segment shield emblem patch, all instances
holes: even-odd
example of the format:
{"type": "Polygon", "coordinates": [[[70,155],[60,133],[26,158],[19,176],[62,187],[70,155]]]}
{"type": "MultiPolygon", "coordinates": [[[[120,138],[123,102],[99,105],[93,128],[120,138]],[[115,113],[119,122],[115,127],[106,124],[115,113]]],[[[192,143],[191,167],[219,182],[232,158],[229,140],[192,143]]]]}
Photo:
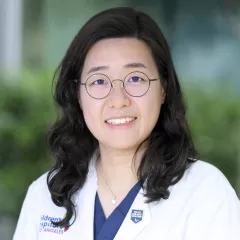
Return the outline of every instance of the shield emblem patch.
{"type": "Polygon", "coordinates": [[[131,219],[134,223],[138,223],[138,222],[142,221],[143,217],[143,210],[132,210],[131,215],[131,219]]]}

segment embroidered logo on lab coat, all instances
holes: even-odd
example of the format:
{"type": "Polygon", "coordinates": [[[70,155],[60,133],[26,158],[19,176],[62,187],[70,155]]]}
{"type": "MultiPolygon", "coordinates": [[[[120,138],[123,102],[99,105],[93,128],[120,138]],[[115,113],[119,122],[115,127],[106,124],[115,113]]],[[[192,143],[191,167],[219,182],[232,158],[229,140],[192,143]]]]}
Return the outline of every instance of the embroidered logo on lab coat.
{"type": "Polygon", "coordinates": [[[132,210],[131,215],[131,219],[134,223],[138,223],[138,222],[142,221],[143,217],[143,210],[132,210]]]}
{"type": "Polygon", "coordinates": [[[40,221],[40,225],[39,232],[50,232],[56,234],[62,234],[68,230],[70,226],[70,223],[68,223],[66,227],[62,228],[54,225],[52,222],[58,222],[65,218],[66,215],[65,214],[63,218],[58,217],[54,217],[47,215],[42,215],[40,221]]]}

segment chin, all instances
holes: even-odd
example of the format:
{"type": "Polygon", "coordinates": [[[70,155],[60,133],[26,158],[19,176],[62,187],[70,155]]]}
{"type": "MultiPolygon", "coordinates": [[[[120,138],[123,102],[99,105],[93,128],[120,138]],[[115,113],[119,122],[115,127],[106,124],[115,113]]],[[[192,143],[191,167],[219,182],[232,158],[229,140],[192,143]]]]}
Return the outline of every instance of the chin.
{"type": "Polygon", "coordinates": [[[112,149],[119,150],[130,150],[134,149],[135,150],[139,145],[142,141],[137,141],[136,139],[134,140],[128,139],[124,138],[126,139],[112,139],[109,141],[104,141],[102,142],[102,146],[112,149]]]}

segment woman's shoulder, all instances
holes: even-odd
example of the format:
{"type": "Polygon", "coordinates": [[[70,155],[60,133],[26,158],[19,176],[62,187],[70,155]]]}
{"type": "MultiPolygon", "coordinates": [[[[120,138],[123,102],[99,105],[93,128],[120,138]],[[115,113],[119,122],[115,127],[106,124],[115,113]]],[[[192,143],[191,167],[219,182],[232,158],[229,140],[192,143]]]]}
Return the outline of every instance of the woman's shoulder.
{"type": "Polygon", "coordinates": [[[209,182],[209,181],[214,184],[215,183],[220,181],[220,182],[224,183],[229,184],[228,180],[221,170],[212,164],[204,161],[202,160],[197,160],[193,163],[192,163],[186,171],[184,177],[185,179],[194,183],[199,182],[199,183],[203,181],[209,182]]]}
{"type": "Polygon", "coordinates": [[[212,164],[201,160],[197,160],[189,166],[184,175],[182,179],[176,184],[181,190],[190,191],[192,195],[201,196],[210,194],[211,196],[215,195],[217,197],[221,197],[223,198],[229,195],[237,199],[236,193],[229,181],[226,177],[221,170],[212,164]]]}
{"type": "Polygon", "coordinates": [[[39,199],[41,202],[44,198],[48,198],[50,197],[50,193],[48,189],[47,180],[47,178],[48,172],[46,172],[43,174],[31,183],[28,189],[28,195],[30,195],[38,198],[35,199],[39,199]]]}
{"type": "Polygon", "coordinates": [[[186,177],[196,180],[210,175],[211,176],[214,178],[225,178],[225,177],[221,170],[212,164],[204,161],[202,160],[195,160],[194,162],[190,164],[188,169],[186,170],[185,177],[186,177]]]}

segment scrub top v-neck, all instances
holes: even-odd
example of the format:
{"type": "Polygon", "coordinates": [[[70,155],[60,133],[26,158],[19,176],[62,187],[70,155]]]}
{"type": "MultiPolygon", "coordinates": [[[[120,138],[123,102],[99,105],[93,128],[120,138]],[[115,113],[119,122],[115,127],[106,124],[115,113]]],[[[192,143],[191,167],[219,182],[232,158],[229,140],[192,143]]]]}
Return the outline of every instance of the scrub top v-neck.
{"type": "Polygon", "coordinates": [[[129,210],[141,187],[140,183],[136,183],[123,200],[115,209],[107,219],[106,219],[99,197],[97,192],[96,195],[95,202],[94,219],[94,240],[113,240],[119,229],[129,210]]]}

